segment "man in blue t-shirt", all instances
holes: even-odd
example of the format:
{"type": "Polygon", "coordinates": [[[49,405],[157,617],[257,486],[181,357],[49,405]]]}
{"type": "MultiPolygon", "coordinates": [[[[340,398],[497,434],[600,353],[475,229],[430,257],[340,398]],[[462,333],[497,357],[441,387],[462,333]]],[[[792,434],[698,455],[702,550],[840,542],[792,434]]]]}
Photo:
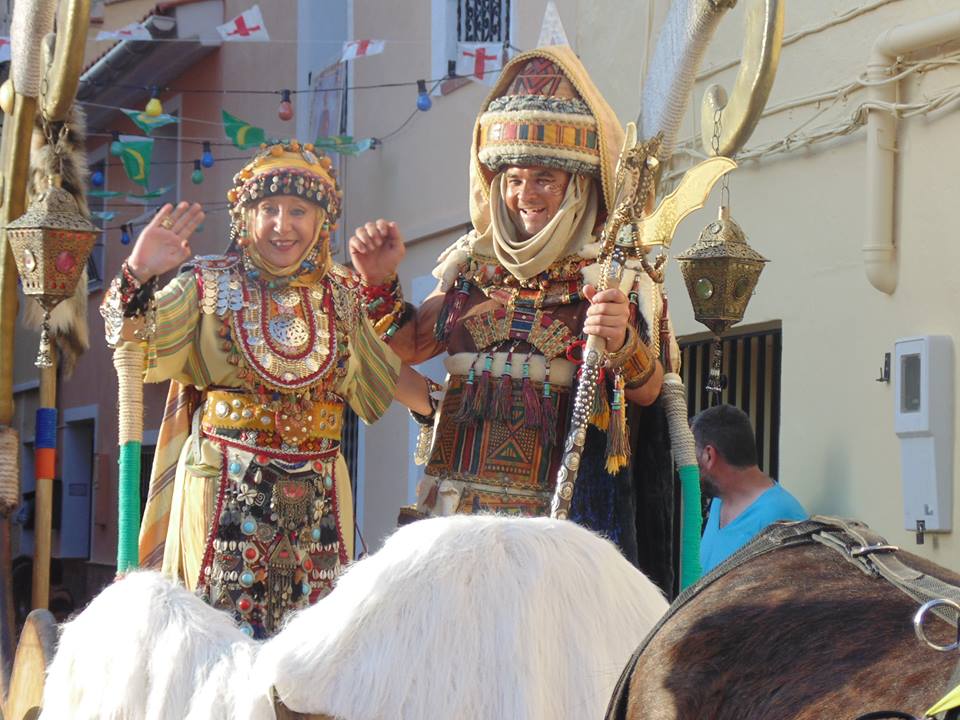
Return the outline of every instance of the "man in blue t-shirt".
{"type": "Polygon", "coordinates": [[[691,425],[703,489],[712,499],[701,543],[700,559],[704,575],[713,569],[773,522],[780,520],[803,520],[809,516],[801,504],[778,483],[772,480],[758,467],[754,432],[748,416],[736,407],[721,405],[704,410],[693,419],[691,425]]]}

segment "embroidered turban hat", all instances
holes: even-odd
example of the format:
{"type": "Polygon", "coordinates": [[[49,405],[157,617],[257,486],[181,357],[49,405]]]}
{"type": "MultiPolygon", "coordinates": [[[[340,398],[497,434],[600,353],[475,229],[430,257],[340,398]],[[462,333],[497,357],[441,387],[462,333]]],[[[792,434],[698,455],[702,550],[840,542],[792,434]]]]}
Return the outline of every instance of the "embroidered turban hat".
{"type": "Polygon", "coordinates": [[[479,160],[489,171],[496,172],[507,166],[548,166],[574,173],[600,175],[601,155],[596,118],[560,65],[549,57],[521,57],[504,67],[504,76],[516,72],[503,94],[491,100],[479,119],[479,160]],[[510,67],[515,63],[520,64],[519,71],[510,67]]]}
{"type": "Polygon", "coordinates": [[[329,262],[327,242],[340,214],[342,193],[338,188],[331,160],[312,145],[291,141],[262,145],[254,158],[234,176],[234,185],[227,193],[231,223],[231,242],[242,249],[256,266],[277,277],[285,277],[305,271],[318,269],[325,271],[329,262]],[[317,206],[320,219],[317,224],[317,234],[298,260],[287,267],[275,266],[260,255],[255,242],[249,242],[247,223],[254,204],[262,199],[275,196],[289,196],[298,197],[317,206]]]}
{"type": "Polygon", "coordinates": [[[253,159],[234,176],[234,185],[227,193],[231,216],[235,225],[241,220],[244,208],[263,198],[281,195],[289,195],[303,198],[317,205],[325,211],[327,221],[332,225],[339,217],[342,194],[337,185],[331,160],[311,144],[301,144],[296,139],[288,142],[263,145],[253,159]]]}

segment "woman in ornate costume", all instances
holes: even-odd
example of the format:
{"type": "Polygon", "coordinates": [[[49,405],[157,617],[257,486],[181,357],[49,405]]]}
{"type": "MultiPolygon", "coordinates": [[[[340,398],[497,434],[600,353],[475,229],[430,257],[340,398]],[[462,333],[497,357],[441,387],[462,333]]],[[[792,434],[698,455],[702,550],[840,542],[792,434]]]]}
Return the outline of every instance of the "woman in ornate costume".
{"type": "Polygon", "coordinates": [[[145,381],[175,380],[161,433],[141,535],[141,560],[147,565],[162,552],[162,569],[218,608],[232,612],[243,630],[256,637],[272,635],[287,612],[314,602],[328,593],[352,554],[354,532],[350,483],[340,445],[344,406],[349,405],[365,423],[379,419],[394,396],[415,411],[433,413],[423,378],[408,368],[379,340],[368,321],[355,274],[331,261],[328,239],[340,209],[340,195],[329,160],[309,146],[293,142],[265,146],[235,177],[230,191],[231,233],[237,252],[196,258],[164,288],[155,291],[156,278],[190,258],[189,237],[204,218],[200,205],[165,206],[143,231],[101,307],[111,345],[124,341],[133,326],[146,354],[145,381]]]}
{"type": "MultiPolygon", "coordinates": [[[[628,558],[637,563],[636,486],[629,467],[630,443],[626,418],[627,402],[645,406],[657,401],[662,381],[661,351],[675,353],[675,342],[663,322],[663,302],[660,289],[638,262],[630,264],[624,285],[597,293],[599,233],[613,200],[614,169],[624,136],[619,122],[569,47],[544,47],[518,56],[505,66],[475,125],[470,173],[472,230],[442,254],[433,275],[440,281],[437,290],[416,310],[374,314],[393,351],[411,365],[446,351],[447,383],[425,472],[434,478],[421,492],[420,509],[432,513],[495,511],[531,515],[548,514],[570,413],[582,340],[587,333],[604,337],[609,355],[574,495],[571,518],[617,541],[628,558]]],[[[356,229],[349,247],[368,296],[393,298],[379,307],[401,309],[400,288],[393,274],[404,254],[402,238],[395,224],[380,220],[356,229]]]]}

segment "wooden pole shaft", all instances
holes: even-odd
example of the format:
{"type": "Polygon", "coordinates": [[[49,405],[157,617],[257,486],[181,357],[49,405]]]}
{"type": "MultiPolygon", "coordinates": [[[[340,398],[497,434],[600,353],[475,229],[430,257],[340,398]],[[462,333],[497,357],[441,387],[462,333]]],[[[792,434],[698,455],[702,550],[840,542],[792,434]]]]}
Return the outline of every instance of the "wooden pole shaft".
{"type": "MultiPolygon", "coordinates": [[[[0,157],[0,232],[0,427],[11,427],[14,418],[13,383],[14,340],[18,309],[18,272],[6,238],[5,224],[24,213],[27,178],[29,170],[29,149],[37,106],[37,99],[15,94],[12,112],[5,116],[0,157]]],[[[9,517],[1,517],[0,522],[0,620],[3,626],[0,630],[0,703],[8,696],[9,674],[13,663],[16,635],[12,592],[11,553],[11,525],[9,517]]],[[[0,458],[0,463],[17,459],[0,458]]]]}
{"type": "MultiPolygon", "coordinates": [[[[35,544],[32,586],[32,607],[47,609],[49,604],[50,586],[50,571],[52,539],[53,477],[36,477],[35,524],[35,544]]],[[[57,355],[54,342],[51,351],[54,366],[40,370],[40,407],[56,408],[57,371],[57,355]]]]}

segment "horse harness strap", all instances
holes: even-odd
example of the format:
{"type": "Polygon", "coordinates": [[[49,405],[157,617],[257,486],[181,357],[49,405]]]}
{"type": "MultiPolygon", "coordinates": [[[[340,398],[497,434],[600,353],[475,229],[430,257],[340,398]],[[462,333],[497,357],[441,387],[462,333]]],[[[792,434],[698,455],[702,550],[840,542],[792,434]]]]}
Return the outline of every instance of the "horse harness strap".
{"type": "MultiPolygon", "coordinates": [[[[817,542],[838,552],[845,559],[870,577],[882,577],[920,604],[935,599],[944,598],[960,603],[960,588],[949,584],[909,567],[896,557],[899,547],[887,544],[886,540],[859,521],[828,516],[815,516],[803,521],[774,523],[709,573],[680,593],[634,653],[620,677],[607,711],[606,720],[625,720],[630,677],[640,656],[665,623],[682,607],[725,574],[756,558],[777,549],[817,542]]],[[[935,608],[931,611],[956,628],[959,619],[944,608],[935,608]]]]}
{"type": "MultiPolygon", "coordinates": [[[[943,598],[960,604],[960,588],[909,567],[897,558],[898,547],[886,544],[885,540],[860,522],[816,515],[815,520],[826,521],[836,525],[838,529],[826,529],[813,535],[812,539],[836,550],[846,559],[871,576],[883,578],[922,605],[928,601],[943,598]]],[[[955,627],[958,623],[957,615],[942,607],[931,609],[942,619],[955,627]]]]}

